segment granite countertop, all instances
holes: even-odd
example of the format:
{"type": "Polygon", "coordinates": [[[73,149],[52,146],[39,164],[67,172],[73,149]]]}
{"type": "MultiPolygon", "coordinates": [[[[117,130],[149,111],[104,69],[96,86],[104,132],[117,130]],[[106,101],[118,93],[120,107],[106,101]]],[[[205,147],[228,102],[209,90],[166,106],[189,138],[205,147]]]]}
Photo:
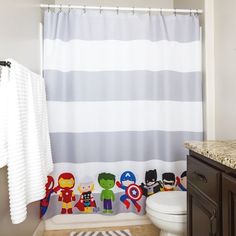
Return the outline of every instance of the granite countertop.
{"type": "Polygon", "coordinates": [[[203,142],[195,141],[188,141],[184,143],[184,144],[186,148],[191,150],[208,158],[218,162],[222,164],[231,168],[236,169],[236,140],[230,140],[228,141],[201,141],[203,142]]]}

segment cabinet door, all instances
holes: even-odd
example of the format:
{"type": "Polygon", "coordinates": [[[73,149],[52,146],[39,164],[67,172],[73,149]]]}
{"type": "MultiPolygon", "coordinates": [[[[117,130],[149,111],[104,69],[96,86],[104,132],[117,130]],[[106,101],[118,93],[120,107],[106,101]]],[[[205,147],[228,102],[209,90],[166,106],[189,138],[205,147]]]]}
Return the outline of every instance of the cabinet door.
{"type": "Polygon", "coordinates": [[[223,214],[223,236],[236,236],[236,179],[229,176],[225,174],[223,174],[222,181],[222,196],[223,204],[222,202],[223,214]]]}
{"type": "Polygon", "coordinates": [[[220,230],[220,223],[218,210],[218,206],[211,201],[203,195],[192,185],[188,181],[188,232],[187,236],[219,236],[221,235],[220,230]]]}

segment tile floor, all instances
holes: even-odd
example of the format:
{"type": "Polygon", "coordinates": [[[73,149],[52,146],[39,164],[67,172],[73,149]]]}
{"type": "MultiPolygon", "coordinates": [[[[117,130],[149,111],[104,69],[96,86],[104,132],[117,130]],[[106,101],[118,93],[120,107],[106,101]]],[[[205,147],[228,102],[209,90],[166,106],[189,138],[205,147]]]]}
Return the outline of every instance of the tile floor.
{"type": "Polygon", "coordinates": [[[91,228],[87,229],[69,230],[48,231],[47,230],[44,234],[44,236],[69,236],[70,232],[74,231],[78,232],[83,231],[88,231],[97,230],[101,231],[108,230],[113,230],[128,229],[131,231],[132,235],[133,236],[159,236],[159,231],[155,226],[151,225],[136,225],[138,226],[133,226],[115,227],[104,228],[94,229],[91,228]]]}

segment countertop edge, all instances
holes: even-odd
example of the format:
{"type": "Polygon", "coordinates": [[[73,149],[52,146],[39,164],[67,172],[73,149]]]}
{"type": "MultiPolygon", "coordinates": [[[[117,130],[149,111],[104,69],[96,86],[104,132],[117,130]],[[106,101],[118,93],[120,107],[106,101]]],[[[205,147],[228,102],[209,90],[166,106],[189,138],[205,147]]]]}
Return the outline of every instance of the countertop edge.
{"type": "Polygon", "coordinates": [[[195,141],[188,141],[184,142],[184,144],[185,148],[204,156],[223,165],[233,169],[236,169],[236,140],[231,140],[233,141],[201,141],[203,142],[195,141]]]}

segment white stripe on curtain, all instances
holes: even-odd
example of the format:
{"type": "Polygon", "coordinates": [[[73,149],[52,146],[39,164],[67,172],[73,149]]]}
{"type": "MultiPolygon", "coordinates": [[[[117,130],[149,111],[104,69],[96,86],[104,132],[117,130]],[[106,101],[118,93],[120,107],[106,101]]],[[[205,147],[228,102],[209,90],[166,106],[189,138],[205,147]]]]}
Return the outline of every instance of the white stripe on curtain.
{"type": "Polygon", "coordinates": [[[162,41],[154,42],[146,40],[121,41],[115,40],[93,41],[73,40],[66,42],[59,40],[50,40],[46,39],[44,42],[44,70],[57,70],[65,72],[72,71],[126,71],[141,70],[158,71],[167,70],[181,72],[193,72],[201,70],[201,45],[199,41],[197,41],[186,43],[181,43],[173,41],[162,41]],[[65,58],[73,58],[73,60],[68,60],[65,58]]]}
{"type": "Polygon", "coordinates": [[[202,132],[202,102],[149,101],[111,101],[109,102],[48,102],[49,114],[50,132],[70,132],[74,133],[89,132],[103,132],[126,131],[145,131],[150,130],[173,131],[183,131],[202,132]]]}

